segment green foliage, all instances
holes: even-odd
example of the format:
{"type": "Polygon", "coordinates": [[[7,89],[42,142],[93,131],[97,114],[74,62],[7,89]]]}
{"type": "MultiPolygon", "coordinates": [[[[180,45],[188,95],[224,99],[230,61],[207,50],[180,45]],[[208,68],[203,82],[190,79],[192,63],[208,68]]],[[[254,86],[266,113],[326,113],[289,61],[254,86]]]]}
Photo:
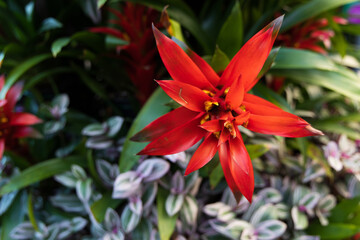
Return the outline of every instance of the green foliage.
{"type": "Polygon", "coordinates": [[[53,0],[51,4],[41,1],[0,0],[0,73],[5,75],[5,84],[0,91],[0,99],[4,99],[12,86],[19,81],[24,81],[23,91],[14,111],[31,113],[41,118],[44,122],[32,127],[42,134],[42,139],[6,139],[6,151],[0,162],[0,239],[70,239],[74,238],[109,239],[148,239],[152,237],[163,240],[175,238],[212,239],[311,239],[317,235],[322,239],[349,239],[360,232],[360,185],[359,148],[356,141],[360,139],[359,121],[360,80],[358,74],[360,55],[352,41],[360,32],[360,27],[352,24],[341,25],[334,22],[333,15],[343,15],[339,8],[356,0],[280,0],[226,1],[206,0],[200,8],[196,2],[177,0],[132,0],[132,8],[126,8],[126,1],[111,0],[69,1],[53,0]],[[145,79],[170,79],[158,56],[150,25],[143,25],[153,13],[156,17],[151,20],[162,31],[166,33],[159,16],[166,5],[174,32],[172,37],[182,48],[185,43],[205,58],[219,76],[244,43],[277,15],[285,14],[283,25],[272,50],[257,77],[259,81],[250,93],[268,100],[283,109],[305,119],[314,127],[325,132],[326,136],[291,139],[253,133],[244,127],[240,130],[253,165],[255,180],[254,198],[250,205],[243,197],[238,204],[226,184],[218,154],[198,172],[183,176],[188,162],[196,149],[196,145],[188,151],[166,156],[141,156],[136,155],[147,143],[135,143],[129,139],[153,120],[178,106],[158,87],[148,100],[142,95],[149,94],[156,84],[145,79]],[[301,46],[301,41],[317,34],[321,36],[312,48],[303,49],[281,46],[284,38],[290,37],[291,46],[301,46]],[[293,29],[304,27],[316,28],[303,36],[291,35],[293,29]],[[312,22],[324,18],[329,22],[323,26],[314,27],[312,22]],[[281,81],[280,88],[273,87],[277,79],[281,81]],[[316,53],[317,46],[328,54],[316,53]],[[139,4],[158,10],[152,12],[139,4]],[[326,39],[332,43],[330,48],[324,43],[326,39]],[[99,34],[95,29],[106,29],[99,34]],[[339,60],[335,56],[346,57],[339,60]]]}
{"type": "Polygon", "coordinates": [[[37,182],[43,180],[70,169],[72,164],[77,164],[84,165],[84,157],[78,156],[74,156],[61,159],[62,158],[48,160],[28,168],[18,175],[11,178],[9,182],[0,188],[0,195],[3,195],[12,191],[18,190],[37,182]]]}
{"type": "Polygon", "coordinates": [[[170,98],[163,92],[161,88],[158,88],[139,113],[128,132],[124,145],[124,150],[123,150],[120,158],[119,163],[120,172],[124,172],[130,170],[136,163],[140,157],[140,156],[135,155],[147,144],[143,143],[139,143],[131,141],[130,138],[152,121],[166,113],[170,110],[165,104],[170,101],[170,98]]]}
{"type": "Polygon", "coordinates": [[[235,1],[233,8],[229,16],[223,25],[221,29],[217,40],[217,44],[219,48],[223,50],[230,59],[239,51],[242,45],[243,35],[243,27],[241,10],[239,1],[235,1]]]}
{"type": "Polygon", "coordinates": [[[165,201],[167,194],[167,192],[163,190],[158,191],[157,200],[157,204],[158,222],[160,237],[161,240],[169,240],[174,231],[175,227],[177,217],[179,216],[177,214],[173,216],[169,217],[165,209],[165,201]]]}

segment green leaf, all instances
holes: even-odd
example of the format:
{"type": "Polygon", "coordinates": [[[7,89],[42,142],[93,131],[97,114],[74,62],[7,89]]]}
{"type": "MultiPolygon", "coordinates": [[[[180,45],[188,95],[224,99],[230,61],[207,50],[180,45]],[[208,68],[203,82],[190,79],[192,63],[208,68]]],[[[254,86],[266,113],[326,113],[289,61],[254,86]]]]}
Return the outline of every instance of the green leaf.
{"type": "Polygon", "coordinates": [[[39,230],[36,220],[34,212],[34,209],[33,204],[34,206],[32,199],[32,195],[31,192],[28,196],[27,206],[28,208],[28,216],[31,223],[33,227],[36,231],[40,231],[39,230]]]}
{"type": "Polygon", "coordinates": [[[98,200],[91,205],[91,211],[98,222],[102,222],[104,219],[106,211],[109,208],[116,209],[119,204],[124,200],[120,199],[114,199],[112,198],[112,194],[111,192],[107,192],[98,200]]]}
{"type": "Polygon", "coordinates": [[[173,31],[173,36],[182,42],[185,42],[185,39],[182,33],[181,27],[180,23],[174,20],[170,19],[169,22],[170,20],[171,27],[173,31]]]}
{"type": "Polygon", "coordinates": [[[226,54],[217,46],[216,45],[215,51],[210,63],[211,67],[215,70],[214,71],[218,73],[224,71],[228,65],[230,61],[226,54]]]}
{"type": "Polygon", "coordinates": [[[0,99],[4,99],[6,95],[7,92],[14,83],[27,71],[34,66],[47,59],[51,57],[51,55],[49,54],[41,54],[43,55],[38,55],[26,60],[16,67],[7,75],[5,84],[1,90],[0,93],[0,99]]]}
{"type": "Polygon", "coordinates": [[[40,163],[28,168],[19,174],[11,178],[8,183],[0,188],[0,196],[1,196],[12,191],[18,190],[25,187],[37,182],[48,178],[61,173],[70,169],[73,164],[81,165],[85,165],[85,157],[79,156],[72,156],[65,158],[57,158],[48,160],[40,163]]]}
{"type": "Polygon", "coordinates": [[[245,146],[249,155],[251,159],[257,158],[261,156],[266,153],[269,149],[270,148],[263,144],[246,144],[245,146]]]}
{"type": "Polygon", "coordinates": [[[1,66],[5,56],[5,53],[4,52],[0,52],[0,69],[1,67],[1,66]]]}
{"type": "Polygon", "coordinates": [[[283,70],[276,70],[272,71],[273,74],[279,76],[284,76],[296,81],[300,83],[312,84],[327,88],[348,97],[358,101],[360,100],[360,79],[358,78],[357,80],[349,78],[350,77],[344,74],[348,73],[343,73],[318,70],[314,69],[304,70],[299,70],[285,69],[283,70]]]}
{"type": "Polygon", "coordinates": [[[219,184],[221,180],[224,176],[223,170],[221,164],[219,163],[211,172],[209,176],[209,180],[211,188],[213,189],[219,184]]]}
{"type": "Polygon", "coordinates": [[[355,198],[349,199],[345,199],[340,202],[331,212],[331,216],[330,214],[329,221],[332,223],[342,223],[346,222],[349,218],[349,216],[353,214],[357,209],[359,206],[360,200],[360,196],[355,198]]]}
{"type": "Polygon", "coordinates": [[[131,141],[130,138],[152,121],[166,113],[171,109],[164,105],[171,100],[170,99],[161,88],[158,88],[153,94],[143,107],[137,116],[130,128],[123,146],[123,149],[120,158],[119,166],[120,172],[124,172],[129,170],[135,165],[139,158],[136,154],[145,147],[147,143],[140,143],[131,141]]]}
{"type": "Polygon", "coordinates": [[[53,57],[55,57],[61,52],[62,48],[69,44],[71,39],[67,37],[63,38],[58,39],[52,43],[51,50],[53,57]]]}
{"type": "Polygon", "coordinates": [[[36,75],[32,77],[27,79],[24,86],[23,91],[25,91],[31,88],[40,82],[41,80],[46,79],[51,76],[54,75],[62,73],[66,73],[74,71],[70,68],[66,67],[59,67],[57,68],[50,69],[48,70],[44,70],[40,72],[36,75]]]}
{"type": "Polygon", "coordinates": [[[350,114],[343,116],[335,116],[313,121],[312,124],[315,128],[319,128],[325,131],[327,131],[340,134],[344,134],[351,138],[355,139],[359,139],[360,137],[360,132],[356,129],[346,126],[346,123],[350,123],[352,122],[356,123],[360,121],[360,114],[358,113],[352,113],[354,114],[350,114]]]}
{"type": "Polygon", "coordinates": [[[319,224],[311,224],[307,231],[307,233],[312,234],[319,236],[320,236],[321,239],[332,239],[336,240],[341,239],[348,238],[353,236],[360,231],[360,227],[355,225],[350,224],[338,223],[331,223],[326,226],[322,226],[319,224]]]}
{"type": "Polygon", "coordinates": [[[295,7],[294,8],[295,10],[286,15],[284,21],[282,25],[281,32],[285,31],[299,23],[300,23],[306,20],[314,17],[329,10],[336,8],[349,3],[355,2],[358,0],[313,0],[311,1],[307,1],[303,4],[301,6],[295,7]]]}
{"type": "Polygon", "coordinates": [[[320,147],[314,144],[307,141],[307,154],[314,162],[318,163],[322,166],[325,171],[327,176],[332,179],[333,179],[333,174],[330,166],[327,160],[324,156],[323,151],[320,147]]]}
{"type": "Polygon", "coordinates": [[[360,35],[360,25],[356,24],[347,24],[345,25],[341,25],[340,27],[341,31],[349,34],[356,35],[360,35]]]}
{"type": "Polygon", "coordinates": [[[175,229],[175,226],[178,215],[177,214],[171,217],[167,215],[165,207],[165,203],[166,199],[169,194],[166,190],[164,190],[161,188],[159,188],[157,196],[157,205],[158,221],[158,225],[160,237],[161,240],[169,240],[171,236],[175,229]]]}
{"type": "Polygon", "coordinates": [[[3,240],[12,240],[12,238],[10,238],[10,233],[16,226],[24,221],[26,211],[27,203],[26,205],[27,194],[23,191],[22,194],[18,194],[10,208],[7,211],[1,218],[1,232],[0,239],[3,240]]]}
{"type": "Polygon", "coordinates": [[[294,113],[293,109],[290,106],[286,100],[281,96],[270,89],[266,87],[260,83],[257,83],[252,90],[255,94],[256,95],[269,101],[273,103],[281,108],[286,111],[292,113],[294,113]]]}
{"type": "Polygon", "coordinates": [[[334,62],[329,58],[321,54],[306,50],[290,48],[283,47],[279,50],[271,69],[315,69],[332,71],[336,71],[338,68],[334,62]]]}
{"type": "Polygon", "coordinates": [[[280,47],[279,47],[272,49],[262,68],[257,77],[259,79],[270,69],[274,62],[276,57],[277,57],[278,53],[280,49],[280,47]]]}
{"type": "Polygon", "coordinates": [[[63,26],[62,23],[55,19],[50,17],[51,18],[46,18],[42,23],[42,25],[39,30],[39,34],[40,33],[51,30],[55,29],[60,28],[63,26]]]}
{"type": "Polygon", "coordinates": [[[334,116],[326,118],[316,121],[316,124],[320,125],[325,124],[333,123],[346,122],[360,122],[360,113],[353,113],[343,116],[334,116]]]}
{"type": "Polygon", "coordinates": [[[97,8],[100,9],[107,1],[108,0],[97,0],[97,8]]]}
{"type": "Polygon", "coordinates": [[[128,45],[129,43],[129,42],[119,38],[115,37],[111,35],[106,35],[105,38],[105,44],[107,49],[115,49],[119,46],[128,45]]]}
{"type": "Polygon", "coordinates": [[[217,43],[221,49],[225,52],[228,57],[231,58],[239,51],[242,45],[243,37],[243,23],[240,5],[239,1],[236,1],[229,16],[223,25],[218,36],[217,43]]]}

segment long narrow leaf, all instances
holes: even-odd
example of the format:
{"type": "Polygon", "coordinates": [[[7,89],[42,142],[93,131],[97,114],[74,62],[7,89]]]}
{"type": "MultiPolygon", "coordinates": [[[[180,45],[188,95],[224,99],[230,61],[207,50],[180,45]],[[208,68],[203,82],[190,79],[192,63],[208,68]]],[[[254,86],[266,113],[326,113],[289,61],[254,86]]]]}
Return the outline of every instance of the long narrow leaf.
{"type": "Polygon", "coordinates": [[[119,166],[120,172],[125,172],[132,168],[139,158],[136,154],[145,147],[146,143],[140,143],[131,141],[130,138],[152,121],[164,114],[168,112],[170,108],[164,105],[170,101],[170,99],[161,88],[158,88],[144,106],[137,116],[128,132],[123,148],[120,159],[119,166]]]}
{"type": "Polygon", "coordinates": [[[14,239],[10,237],[10,233],[16,226],[24,221],[26,211],[27,203],[26,205],[27,194],[24,192],[20,193],[22,194],[18,194],[10,208],[7,211],[4,215],[2,215],[0,219],[1,223],[1,232],[0,239],[3,240],[12,240],[14,239]]]}
{"type": "Polygon", "coordinates": [[[27,60],[22,63],[12,70],[6,78],[6,82],[4,86],[0,92],[0,99],[4,99],[6,95],[7,92],[14,83],[27,71],[34,66],[47,59],[51,58],[51,54],[41,54],[43,55],[38,55],[27,60]]]}
{"type": "Polygon", "coordinates": [[[160,188],[158,191],[157,198],[157,203],[158,223],[160,239],[163,240],[169,240],[172,234],[175,229],[176,220],[177,218],[177,214],[171,217],[167,214],[165,207],[165,201],[168,194],[166,191],[160,188]]]}
{"type": "Polygon", "coordinates": [[[282,70],[275,70],[271,72],[275,75],[287,77],[300,83],[304,83],[316,85],[324,87],[339,93],[345,96],[360,101],[360,79],[355,81],[344,74],[337,72],[325,71],[313,69],[305,70],[299,70],[286,69],[282,70]]]}
{"type": "Polygon", "coordinates": [[[295,9],[292,13],[287,14],[282,25],[281,30],[281,31],[285,31],[290,28],[297,24],[306,20],[314,17],[322,13],[349,3],[355,2],[358,0],[314,0],[310,1],[307,1],[302,5],[293,9],[295,9]]]}
{"type": "Polygon", "coordinates": [[[1,196],[12,191],[18,190],[37,182],[48,178],[61,173],[70,169],[71,165],[75,164],[85,166],[85,158],[81,156],[72,156],[65,158],[57,158],[48,160],[28,168],[19,174],[11,178],[9,182],[0,188],[0,196],[1,196]]]}

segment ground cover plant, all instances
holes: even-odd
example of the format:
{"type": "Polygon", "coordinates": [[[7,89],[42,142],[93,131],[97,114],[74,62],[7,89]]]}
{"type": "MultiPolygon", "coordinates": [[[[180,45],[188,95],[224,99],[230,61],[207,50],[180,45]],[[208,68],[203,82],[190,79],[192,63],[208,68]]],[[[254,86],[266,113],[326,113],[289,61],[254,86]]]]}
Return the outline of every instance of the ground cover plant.
{"type": "Polygon", "coordinates": [[[306,240],[327,239],[360,239],[360,116],[359,112],[360,90],[359,62],[360,4],[354,0],[293,0],[271,1],[209,0],[199,3],[185,0],[167,1],[70,0],[62,1],[0,0],[0,239],[93,239],[206,240],[239,239],[255,240],[288,239],[306,240]]]}

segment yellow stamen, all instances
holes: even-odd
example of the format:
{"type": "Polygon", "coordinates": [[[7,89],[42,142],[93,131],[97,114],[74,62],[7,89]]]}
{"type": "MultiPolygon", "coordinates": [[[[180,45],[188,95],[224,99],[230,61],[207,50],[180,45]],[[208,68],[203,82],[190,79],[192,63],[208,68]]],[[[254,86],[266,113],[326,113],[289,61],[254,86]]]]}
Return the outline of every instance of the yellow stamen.
{"type": "Polygon", "coordinates": [[[240,109],[245,112],[246,110],[246,108],[243,104],[242,106],[241,104],[240,109]]]}
{"type": "Polygon", "coordinates": [[[211,115],[207,114],[201,119],[200,124],[202,124],[209,120],[210,120],[210,116],[211,115]]]}
{"type": "Polygon", "coordinates": [[[219,106],[219,103],[217,102],[205,101],[204,103],[205,107],[205,111],[208,112],[214,108],[214,106],[219,106]]]}
{"type": "Polygon", "coordinates": [[[1,117],[0,120],[1,123],[7,123],[8,122],[8,118],[6,117],[1,117]]]}
{"type": "Polygon", "coordinates": [[[220,136],[220,132],[213,132],[213,134],[218,140],[220,136]]]}
{"type": "Polygon", "coordinates": [[[224,127],[229,131],[231,136],[234,138],[236,137],[236,133],[233,123],[229,121],[227,121],[224,123],[224,127]]]}
{"type": "Polygon", "coordinates": [[[215,96],[215,93],[212,92],[208,90],[202,90],[203,92],[207,94],[207,95],[211,97],[215,96]]]}
{"type": "Polygon", "coordinates": [[[230,87],[227,87],[224,91],[224,95],[227,95],[230,89],[230,87]]]}
{"type": "Polygon", "coordinates": [[[246,128],[247,128],[249,121],[247,121],[243,123],[242,126],[246,128]]]}

